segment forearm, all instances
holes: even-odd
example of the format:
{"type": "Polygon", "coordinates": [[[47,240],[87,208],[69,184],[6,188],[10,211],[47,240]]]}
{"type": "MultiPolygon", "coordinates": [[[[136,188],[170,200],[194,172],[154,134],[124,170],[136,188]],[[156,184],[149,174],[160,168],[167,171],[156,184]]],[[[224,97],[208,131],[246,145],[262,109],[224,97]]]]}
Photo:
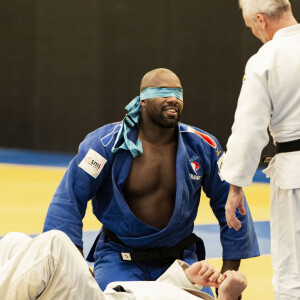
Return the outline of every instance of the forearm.
{"type": "MultiPolygon", "coordinates": [[[[223,260],[223,266],[222,264],[221,274],[224,274],[226,271],[231,270],[237,271],[239,269],[240,265],[240,260],[223,260]]],[[[218,289],[216,289],[216,293],[218,296],[218,300],[239,300],[242,298],[240,297],[234,299],[230,298],[225,298],[228,296],[223,294],[222,295],[218,293],[218,289]]]]}
{"type": "Polygon", "coordinates": [[[223,263],[221,271],[222,274],[226,272],[228,270],[233,270],[237,271],[239,269],[240,265],[240,260],[223,260],[223,263]]]}
{"type": "Polygon", "coordinates": [[[46,232],[52,230],[59,230],[67,234],[74,244],[83,247],[82,236],[82,220],[81,216],[84,212],[85,207],[79,213],[79,206],[76,199],[74,197],[69,200],[66,192],[60,187],[57,191],[53,197],[52,201],[49,206],[44,225],[43,232],[46,232]]]}
{"type": "Polygon", "coordinates": [[[232,300],[234,299],[230,298],[230,296],[224,295],[220,295],[216,298],[219,300],[232,300]]]}

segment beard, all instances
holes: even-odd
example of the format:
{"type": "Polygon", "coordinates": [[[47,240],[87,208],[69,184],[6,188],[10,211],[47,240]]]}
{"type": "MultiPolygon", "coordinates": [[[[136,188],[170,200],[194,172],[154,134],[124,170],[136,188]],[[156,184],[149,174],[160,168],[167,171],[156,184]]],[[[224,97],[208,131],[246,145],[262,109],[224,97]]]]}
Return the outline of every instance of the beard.
{"type": "Polygon", "coordinates": [[[153,107],[149,106],[146,109],[148,117],[152,122],[164,128],[174,128],[177,126],[181,116],[181,113],[178,108],[177,115],[178,116],[166,116],[165,114],[166,110],[163,108],[159,111],[153,109],[153,107]]]}

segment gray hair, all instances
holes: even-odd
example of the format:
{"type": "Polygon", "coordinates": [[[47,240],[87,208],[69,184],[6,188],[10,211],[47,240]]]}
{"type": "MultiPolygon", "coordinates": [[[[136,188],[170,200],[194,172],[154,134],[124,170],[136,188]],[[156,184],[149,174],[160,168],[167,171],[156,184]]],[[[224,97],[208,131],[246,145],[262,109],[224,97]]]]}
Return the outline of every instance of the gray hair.
{"type": "Polygon", "coordinates": [[[265,14],[268,18],[273,19],[275,19],[279,17],[285,12],[289,10],[291,10],[291,5],[289,1],[290,0],[239,0],[239,5],[243,12],[244,16],[250,17],[251,18],[255,18],[256,14],[260,13],[265,14]]]}

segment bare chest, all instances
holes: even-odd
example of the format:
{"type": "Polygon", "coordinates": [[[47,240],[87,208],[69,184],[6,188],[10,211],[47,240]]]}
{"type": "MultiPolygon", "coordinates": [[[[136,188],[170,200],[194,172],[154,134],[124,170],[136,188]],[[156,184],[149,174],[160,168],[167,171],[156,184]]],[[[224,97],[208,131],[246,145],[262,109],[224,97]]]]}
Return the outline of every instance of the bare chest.
{"type": "Polygon", "coordinates": [[[156,193],[159,191],[174,196],[176,187],[176,145],[171,145],[167,147],[157,148],[147,145],[143,145],[143,154],[133,160],[130,172],[125,184],[125,193],[129,196],[134,196],[141,197],[156,193]]]}

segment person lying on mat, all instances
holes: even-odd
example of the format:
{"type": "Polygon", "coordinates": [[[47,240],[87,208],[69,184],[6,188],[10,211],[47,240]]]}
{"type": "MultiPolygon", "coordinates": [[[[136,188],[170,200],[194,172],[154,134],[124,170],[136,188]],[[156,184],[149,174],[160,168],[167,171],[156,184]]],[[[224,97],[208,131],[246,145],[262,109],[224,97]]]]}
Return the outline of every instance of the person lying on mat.
{"type": "Polygon", "coordinates": [[[24,234],[15,232],[7,234],[0,241],[0,300],[25,300],[29,299],[50,300],[115,300],[130,300],[134,299],[145,300],[149,299],[154,300],[191,300],[201,299],[208,300],[213,299],[210,295],[202,291],[202,286],[219,287],[219,300],[235,300],[247,286],[246,276],[238,271],[226,271],[223,275],[205,260],[189,265],[180,260],[175,260],[171,267],[155,281],[145,281],[115,282],[108,285],[105,291],[102,291],[93,277],[85,260],[66,234],[60,231],[53,230],[39,235],[33,239],[24,234]]]}

